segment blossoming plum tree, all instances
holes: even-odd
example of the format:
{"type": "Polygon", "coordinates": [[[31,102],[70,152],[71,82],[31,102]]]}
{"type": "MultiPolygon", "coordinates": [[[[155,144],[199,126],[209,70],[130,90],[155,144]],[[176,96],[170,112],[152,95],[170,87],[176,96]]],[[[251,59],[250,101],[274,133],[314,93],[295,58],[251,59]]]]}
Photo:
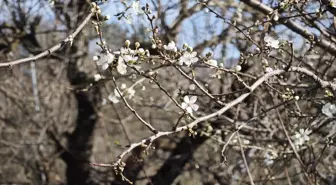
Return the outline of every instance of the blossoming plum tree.
{"type": "MultiPolygon", "coordinates": [[[[52,56],[66,66],[69,88],[76,101],[77,110],[68,119],[75,116],[75,125],[72,131],[63,130],[53,122],[55,115],[49,106],[57,106],[57,101],[50,96],[34,94],[35,99],[42,99],[42,113],[26,113],[27,107],[19,108],[27,115],[33,115],[31,119],[21,118],[37,127],[39,148],[33,149],[38,157],[37,162],[44,170],[42,181],[49,182],[51,178],[47,167],[42,167],[41,159],[51,163],[47,156],[58,156],[66,165],[66,175],[57,178],[66,179],[68,184],[97,184],[108,181],[114,184],[121,183],[178,184],[178,176],[183,177],[180,184],[273,184],[280,180],[282,184],[335,184],[335,147],[334,143],[336,131],[335,121],[336,69],[335,65],[336,41],[331,29],[335,29],[335,2],[327,0],[319,1],[298,1],[290,0],[261,2],[257,0],[225,1],[194,1],[164,2],[120,1],[123,8],[120,13],[114,13],[115,20],[101,9],[106,1],[68,3],[67,8],[83,11],[76,15],[81,22],[71,22],[72,13],[60,8],[67,3],[54,0],[54,11],[60,20],[63,16],[66,26],[78,25],[63,41],[47,50],[34,53],[27,45],[22,43],[34,56],[0,63],[0,68],[13,67],[27,63],[37,63],[45,57],[52,56]],[[139,40],[137,35],[125,40],[120,46],[111,48],[102,27],[110,20],[130,24],[134,30],[142,30],[143,38],[139,40]],[[93,57],[87,57],[83,49],[85,45],[85,25],[94,32],[99,50],[93,57]],[[44,149],[43,137],[54,144],[50,150],[44,149]],[[101,123],[105,129],[94,136],[95,126],[101,123]],[[117,126],[121,126],[117,136],[112,136],[117,126]],[[172,9],[179,13],[174,17],[169,17],[172,9]],[[40,126],[42,121],[47,122],[46,127],[40,126]],[[139,180],[141,172],[146,177],[139,180]],[[199,15],[206,20],[202,24],[199,15]],[[194,36],[194,40],[184,39],[194,36]],[[112,147],[112,137],[116,146],[112,147]],[[198,31],[205,26],[204,32],[198,31]],[[136,19],[141,26],[137,27],[136,19]]],[[[10,88],[0,89],[0,93],[15,107],[20,96],[13,97],[9,92],[10,88]]],[[[11,114],[1,114],[2,126],[10,126],[9,118],[11,114]]],[[[70,100],[66,100],[63,107],[56,109],[62,115],[66,114],[70,100]]],[[[4,146],[19,148],[5,136],[4,146]]],[[[9,87],[16,87],[8,80],[2,84],[9,87]]],[[[8,109],[6,102],[1,102],[1,110],[8,109]]],[[[33,84],[33,88],[43,92],[48,91],[33,84]]],[[[12,29],[4,24],[0,29],[12,29]]],[[[35,32],[32,26],[28,35],[35,32]]],[[[31,105],[39,102],[30,100],[31,105]]],[[[61,69],[56,73],[62,75],[61,69]]]]}

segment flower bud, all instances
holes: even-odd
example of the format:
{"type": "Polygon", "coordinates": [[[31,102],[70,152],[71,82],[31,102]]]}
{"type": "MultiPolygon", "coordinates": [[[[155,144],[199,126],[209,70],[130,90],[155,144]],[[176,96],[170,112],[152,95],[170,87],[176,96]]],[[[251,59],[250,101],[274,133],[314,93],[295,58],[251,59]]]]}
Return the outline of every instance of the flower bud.
{"type": "Polygon", "coordinates": [[[93,56],[93,61],[98,61],[99,59],[99,57],[97,56],[93,56]]]}
{"type": "Polygon", "coordinates": [[[235,71],[239,72],[240,70],[241,72],[242,67],[240,65],[236,65],[235,67],[235,71]]]}
{"type": "Polygon", "coordinates": [[[128,40],[125,41],[125,45],[128,49],[129,47],[131,42],[128,40]]]}
{"type": "Polygon", "coordinates": [[[188,48],[188,44],[186,43],[184,43],[182,47],[182,49],[187,49],[188,48]]]}
{"type": "Polygon", "coordinates": [[[140,46],[140,43],[138,42],[135,43],[135,47],[137,50],[140,46]]]}
{"type": "Polygon", "coordinates": [[[212,52],[208,52],[207,54],[206,52],[206,57],[209,58],[210,58],[214,55],[213,54],[212,52]]]}

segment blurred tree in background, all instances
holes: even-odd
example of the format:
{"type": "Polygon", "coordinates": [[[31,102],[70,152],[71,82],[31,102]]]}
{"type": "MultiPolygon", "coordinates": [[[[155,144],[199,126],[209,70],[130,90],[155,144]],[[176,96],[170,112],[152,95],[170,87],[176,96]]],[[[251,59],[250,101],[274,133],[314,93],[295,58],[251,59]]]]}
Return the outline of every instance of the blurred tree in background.
{"type": "Polygon", "coordinates": [[[190,0],[125,1],[81,0],[1,0],[0,8],[0,184],[147,184],[151,185],[188,184],[322,184],[329,185],[336,184],[335,140],[336,126],[336,74],[335,59],[336,47],[335,30],[336,1],[330,0],[229,0],[225,1],[217,0],[198,1],[190,0]]]}

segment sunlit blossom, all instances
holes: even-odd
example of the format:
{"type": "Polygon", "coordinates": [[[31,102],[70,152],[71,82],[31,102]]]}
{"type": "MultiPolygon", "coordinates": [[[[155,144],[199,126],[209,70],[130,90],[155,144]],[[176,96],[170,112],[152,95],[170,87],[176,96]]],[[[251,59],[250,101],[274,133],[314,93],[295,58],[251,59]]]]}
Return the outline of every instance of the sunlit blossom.
{"type": "Polygon", "coordinates": [[[322,108],[322,113],[329,117],[333,117],[333,114],[336,114],[336,105],[334,104],[329,103],[325,104],[322,108]]]}
{"type": "Polygon", "coordinates": [[[99,74],[95,74],[94,77],[94,81],[98,81],[102,79],[103,77],[99,74]]]}
{"type": "Polygon", "coordinates": [[[277,154],[273,152],[269,151],[266,151],[264,155],[265,159],[264,158],[264,163],[268,166],[273,164],[274,162],[274,160],[277,156],[277,154]]]}
{"type": "Polygon", "coordinates": [[[101,68],[102,70],[106,70],[113,61],[114,59],[114,55],[108,52],[109,53],[104,53],[98,56],[94,56],[93,59],[96,62],[97,66],[101,68]]]}
{"type": "Polygon", "coordinates": [[[128,99],[129,97],[130,99],[134,97],[135,93],[135,90],[133,88],[130,88],[128,89],[127,90],[128,99]]]}
{"type": "Polygon", "coordinates": [[[218,64],[217,60],[212,59],[210,60],[209,60],[206,62],[212,66],[217,67],[218,65],[218,64]]]}
{"type": "Polygon", "coordinates": [[[336,0],[330,0],[330,6],[334,8],[336,8],[336,0]]]}
{"type": "Polygon", "coordinates": [[[195,52],[186,52],[180,57],[179,62],[180,65],[186,64],[184,65],[190,66],[192,64],[196,63],[198,60],[197,56],[196,58],[197,53],[195,52]]]}
{"type": "Polygon", "coordinates": [[[171,41],[171,43],[170,41],[168,45],[164,45],[163,48],[168,51],[170,51],[177,52],[177,48],[174,41],[171,41]]]}
{"type": "Polygon", "coordinates": [[[266,73],[272,72],[274,70],[270,67],[266,67],[265,70],[266,73]]]}
{"type": "Polygon", "coordinates": [[[266,36],[265,35],[264,40],[266,44],[266,46],[277,49],[279,48],[279,41],[270,36],[266,36]]]}
{"type": "Polygon", "coordinates": [[[122,56],[119,56],[118,60],[117,69],[118,72],[123,75],[127,73],[127,65],[126,65],[122,56]]]}
{"type": "Polygon", "coordinates": [[[140,1],[137,0],[132,3],[132,7],[135,13],[137,14],[141,14],[142,12],[142,10],[140,6],[140,1]]]}
{"type": "Polygon", "coordinates": [[[298,147],[304,144],[305,142],[310,140],[309,135],[312,131],[307,129],[306,130],[302,129],[299,129],[299,131],[296,131],[294,137],[293,135],[294,145],[298,147]]]}
{"type": "Polygon", "coordinates": [[[117,90],[118,89],[114,89],[114,94],[110,94],[108,97],[108,98],[112,103],[116,104],[120,102],[120,100],[119,100],[121,96],[120,95],[117,90]]]}
{"type": "Polygon", "coordinates": [[[189,99],[188,95],[187,97],[186,95],[184,98],[184,101],[181,106],[182,106],[182,108],[186,110],[189,114],[192,114],[193,111],[197,111],[199,107],[197,104],[194,103],[197,101],[197,96],[193,96],[189,99]]]}
{"type": "Polygon", "coordinates": [[[123,58],[125,62],[129,63],[130,62],[134,62],[138,60],[138,57],[137,57],[130,55],[124,55],[123,58]]]}

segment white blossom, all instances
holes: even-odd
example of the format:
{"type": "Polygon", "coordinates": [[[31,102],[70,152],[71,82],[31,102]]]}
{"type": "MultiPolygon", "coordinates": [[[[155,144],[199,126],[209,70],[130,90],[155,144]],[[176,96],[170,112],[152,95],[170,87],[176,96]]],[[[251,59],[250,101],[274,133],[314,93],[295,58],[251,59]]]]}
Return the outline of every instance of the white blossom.
{"type": "Polygon", "coordinates": [[[266,46],[277,49],[279,48],[279,41],[270,36],[265,36],[264,39],[265,43],[266,41],[266,46]]]}
{"type": "Polygon", "coordinates": [[[108,97],[108,98],[112,103],[116,104],[120,102],[119,98],[121,97],[117,90],[118,89],[114,89],[114,94],[110,94],[108,97]]]}
{"type": "Polygon", "coordinates": [[[128,98],[131,98],[129,99],[133,98],[135,94],[135,90],[132,88],[128,88],[130,89],[127,89],[128,98]]]}
{"type": "Polygon", "coordinates": [[[186,52],[180,57],[179,62],[180,65],[187,64],[185,65],[190,66],[192,64],[197,62],[198,60],[197,56],[196,58],[197,53],[195,52],[186,52]]]}
{"type": "Polygon", "coordinates": [[[102,79],[103,77],[99,74],[95,74],[94,77],[94,81],[98,81],[102,79]]]}
{"type": "Polygon", "coordinates": [[[93,56],[93,61],[95,61],[95,62],[99,60],[99,57],[97,56],[93,56]]]}
{"type": "Polygon", "coordinates": [[[132,3],[132,7],[136,14],[141,14],[142,12],[142,10],[139,3],[141,3],[137,0],[132,3]]]}
{"type": "Polygon", "coordinates": [[[336,0],[330,0],[330,6],[334,8],[336,8],[336,0]]]}
{"type": "Polygon", "coordinates": [[[145,50],[143,48],[139,48],[138,51],[139,54],[145,54],[145,50]]]}
{"type": "Polygon", "coordinates": [[[304,144],[305,142],[310,140],[309,135],[312,131],[307,129],[306,130],[302,129],[299,129],[299,131],[294,133],[296,134],[293,136],[294,144],[297,148],[298,147],[304,144]]]}
{"type": "Polygon", "coordinates": [[[109,53],[103,53],[102,55],[98,56],[94,56],[93,59],[96,63],[98,67],[99,67],[103,70],[106,70],[113,61],[114,59],[114,55],[108,52],[109,53]]]}
{"type": "Polygon", "coordinates": [[[177,48],[174,41],[172,41],[167,44],[169,45],[164,45],[163,48],[168,51],[170,51],[177,52],[177,48]]]}
{"type": "Polygon", "coordinates": [[[274,159],[278,156],[277,155],[269,151],[267,151],[266,153],[265,151],[264,158],[265,156],[264,162],[267,166],[272,165],[274,163],[274,159]]]}
{"type": "Polygon", "coordinates": [[[196,89],[196,85],[194,84],[190,84],[189,86],[189,90],[194,91],[196,89]]]}
{"type": "MultiPolygon", "coordinates": [[[[120,47],[120,54],[123,55],[129,55],[127,54],[134,55],[135,53],[135,51],[130,48],[126,48],[122,47],[121,49],[120,47]]],[[[131,42],[128,40],[124,42],[126,43],[124,44],[128,44],[131,42]]]]}
{"type": "Polygon", "coordinates": [[[106,98],[102,99],[102,105],[106,105],[107,103],[106,99],[104,99],[106,98]]]}
{"type": "Polygon", "coordinates": [[[336,114],[336,105],[334,104],[329,103],[325,104],[322,108],[322,113],[329,117],[333,117],[333,114],[336,114]]]}
{"type": "Polygon", "coordinates": [[[123,75],[126,74],[127,70],[127,66],[124,61],[122,56],[119,56],[118,60],[117,69],[118,72],[123,75]]]}
{"type": "Polygon", "coordinates": [[[137,57],[130,55],[124,55],[123,58],[125,62],[130,63],[128,62],[133,62],[138,60],[138,57],[137,57]]]}
{"type": "Polygon", "coordinates": [[[184,101],[181,106],[182,106],[182,108],[186,110],[189,114],[192,114],[193,111],[197,111],[199,107],[197,104],[194,103],[197,101],[197,96],[193,96],[189,99],[188,95],[187,97],[186,95],[184,98],[184,101]]]}
{"type": "Polygon", "coordinates": [[[266,67],[265,70],[266,73],[272,72],[274,70],[270,67],[266,67]]]}
{"type": "Polygon", "coordinates": [[[126,84],[122,83],[124,84],[121,84],[120,90],[121,88],[122,90],[127,88],[126,84]]]}
{"type": "Polygon", "coordinates": [[[213,59],[209,60],[206,62],[212,66],[217,67],[218,66],[218,62],[216,60],[213,59]]]}

